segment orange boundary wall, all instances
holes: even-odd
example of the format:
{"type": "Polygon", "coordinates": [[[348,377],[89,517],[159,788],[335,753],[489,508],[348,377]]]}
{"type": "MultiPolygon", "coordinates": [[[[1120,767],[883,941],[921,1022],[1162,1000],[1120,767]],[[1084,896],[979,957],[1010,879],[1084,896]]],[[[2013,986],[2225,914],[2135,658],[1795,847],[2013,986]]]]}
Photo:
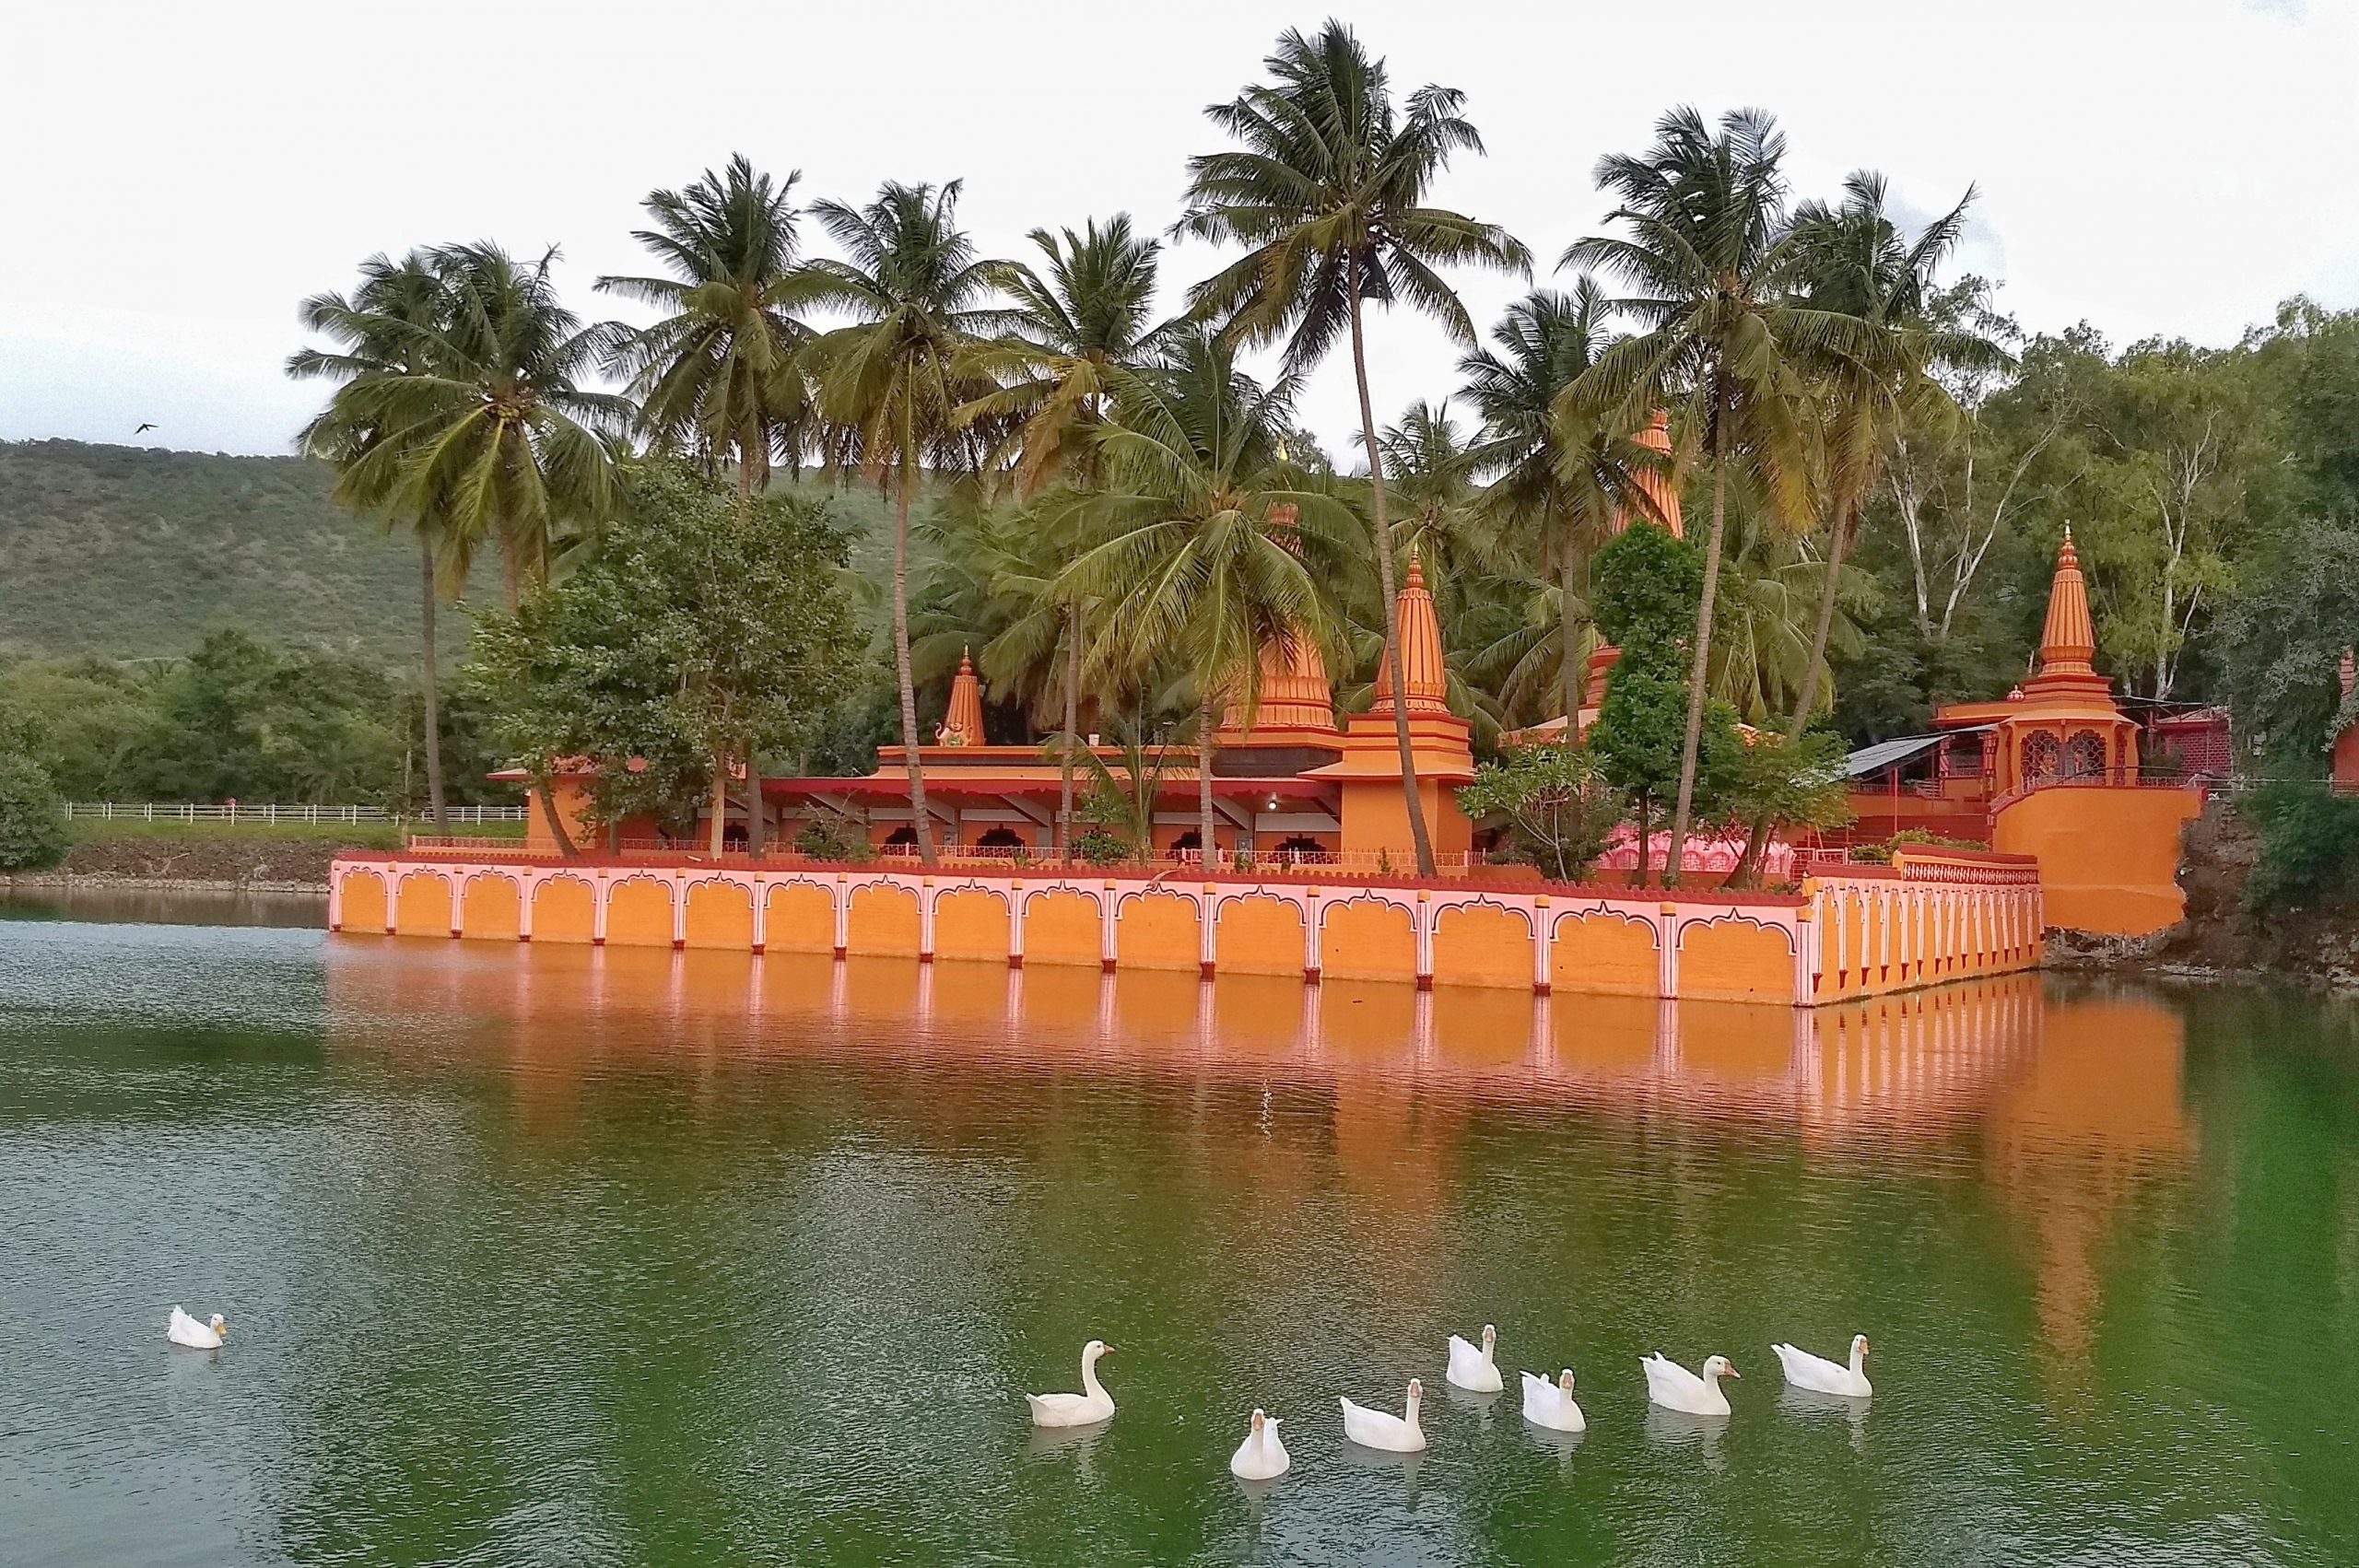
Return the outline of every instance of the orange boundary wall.
{"type": "Polygon", "coordinates": [[[1212,875],[963,872],[586,860],[565,862],[346,854],[331,868],[330,927],[340,931],[478,940],[786,951],[1025,964],[1294,976],[1482,988],[1808,1006],[2037,966],[2043,932],[2036,866],[2020,858],[1945,851],[1884,867],[1841,868],[1807,882],[1798,895],[1699,891],[1672,895],[1625,888],[1366,880],[1319,883],[1212,875]]]}

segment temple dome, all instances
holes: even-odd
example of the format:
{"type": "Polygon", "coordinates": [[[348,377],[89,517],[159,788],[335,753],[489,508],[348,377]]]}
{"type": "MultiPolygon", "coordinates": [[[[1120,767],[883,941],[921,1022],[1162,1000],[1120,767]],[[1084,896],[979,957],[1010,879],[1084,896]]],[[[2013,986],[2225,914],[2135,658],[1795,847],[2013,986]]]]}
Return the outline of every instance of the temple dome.
{"type": "MultiPolygon", "coordinates": [[[[1413,548],[1409,560],[1407,579],[1396,597],[1396,622],[1400,638],[1405,708],[1408,712],[1448,712],[1446,667],[1438,617],[1430,591],[1426,588],[1420,557],[1413,548]]],[[[1390,651],[1378,663],[1372,712],[1390,713],[1394,709],[1390,651]]]]}
{"type": "Polygon", "coordinates": [[[945,746],[978,746],[985,743],[980,684],[968,651],[962,650],[961,663],[952,684],[945,718],[936,733],[936,743],[945,746]]]}
{"type": "Polygon", "coordinates": [[[2085,584],[2068,525],[2065,532],[2053,580],[2039,649],[2040,676],[2092,674],[2095,642],[2085,584]]]}

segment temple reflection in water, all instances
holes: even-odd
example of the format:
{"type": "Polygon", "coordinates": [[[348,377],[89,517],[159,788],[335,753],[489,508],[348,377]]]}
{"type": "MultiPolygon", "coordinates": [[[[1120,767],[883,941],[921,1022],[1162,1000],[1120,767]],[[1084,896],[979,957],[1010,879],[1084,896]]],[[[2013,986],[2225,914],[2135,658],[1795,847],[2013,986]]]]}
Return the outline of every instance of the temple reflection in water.
{"type": "MultiPolygon", "coordinates": [[[[396,942],[331,944],[329,986],[338,1045],[399,1055],[405,1020],[431,1017],[459,1029],[469,1059],[511,1075],[515,1115],[544,1133],[572,1131],[584,1082],[612,1072],[682,1074],[702,1094],[810,1061],[977,1075],[1122,1077],[1325,1101],[1335,1173],[1347,1191],[1384,1202],[1410,1235],[1447,1211],[1470,1118],[1493,1112],[1625,1118],[1704,1135],[1790,1136],[1825,1158],[1857,1156],[1903,1173],[1980,1174],[2025,1237],[2051,1380],[2069,1392],[2085,1368],[2099,1297],[2099,1256],[2141,1184],[2184,1171],[2197,1143],[2182,1094],[2182,1019],[2166,1004],[2132,995],[2077,994],[2019,974],[1815,1010],[1392,986],[1043,967],[688,951],[396,942]]],[[[888,1078],[875,1091],[945,1135],[970,1115],[951,1094],[921,1107],[888,1078]]],[[[1298,1151],[1262,1153],[1257,1179],[1280,1192],[1311,1183],[1298,1151]]]]}

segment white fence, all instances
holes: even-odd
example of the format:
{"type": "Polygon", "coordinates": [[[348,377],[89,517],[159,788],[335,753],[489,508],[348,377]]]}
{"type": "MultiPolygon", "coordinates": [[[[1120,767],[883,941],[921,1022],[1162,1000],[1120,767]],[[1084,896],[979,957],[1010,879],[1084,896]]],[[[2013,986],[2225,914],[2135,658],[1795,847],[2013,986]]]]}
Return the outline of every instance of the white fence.
{"type": "MultiPolygon", "coordinates": [[[[75,802],[66,807],[70,818],[179,822],[217,821],[264,824],[333,824],[391,823],[405,819],[381,807],[367,805],[247,804],[235,802],[217,803],[153,802],[75,802]]],[[[528,819],[525,805],[454,805],[446,809],[449,821],[466,824],[521,823],[528,819]]],[[[418,820],[428,820],[428,813],[420,813],[418,820]]]]}

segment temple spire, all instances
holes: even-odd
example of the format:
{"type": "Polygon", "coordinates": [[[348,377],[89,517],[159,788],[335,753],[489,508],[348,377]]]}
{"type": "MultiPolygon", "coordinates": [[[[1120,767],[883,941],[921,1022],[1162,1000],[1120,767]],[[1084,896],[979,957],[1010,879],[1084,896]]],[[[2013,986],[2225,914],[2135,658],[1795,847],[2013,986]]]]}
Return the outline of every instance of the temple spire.
{"type": "Polygon", "coordinates": [[[2039,676],[2092,674],[2095,645],[2084,579],[2078,564],[2076,551],[2067,524],[2056,568],[2039,649],[2039,676]]]}
{"type": "MultiPolygon", "coordinates": [[[[1409,557],[1407,577],[1395,600],[1406,707],[1409,712],[1447,712],[1447,675],[1438,616],[1430,591],[1426,589],[1419,554],[1413,545],[1409,557]]],[[[1374,689],[1373,712],[1391,713],[1393,708],[1390,653],[1379,662],[1374,689]]]]}
{"type": "Polygon", "coordinates": [[[945,720],[936,733],[936,744],[947,746],[973,746],[984,743],[982,714],[979,680],[974,671],[968,650],[962,649],[961,663],[953,682],[945,720]]]}

